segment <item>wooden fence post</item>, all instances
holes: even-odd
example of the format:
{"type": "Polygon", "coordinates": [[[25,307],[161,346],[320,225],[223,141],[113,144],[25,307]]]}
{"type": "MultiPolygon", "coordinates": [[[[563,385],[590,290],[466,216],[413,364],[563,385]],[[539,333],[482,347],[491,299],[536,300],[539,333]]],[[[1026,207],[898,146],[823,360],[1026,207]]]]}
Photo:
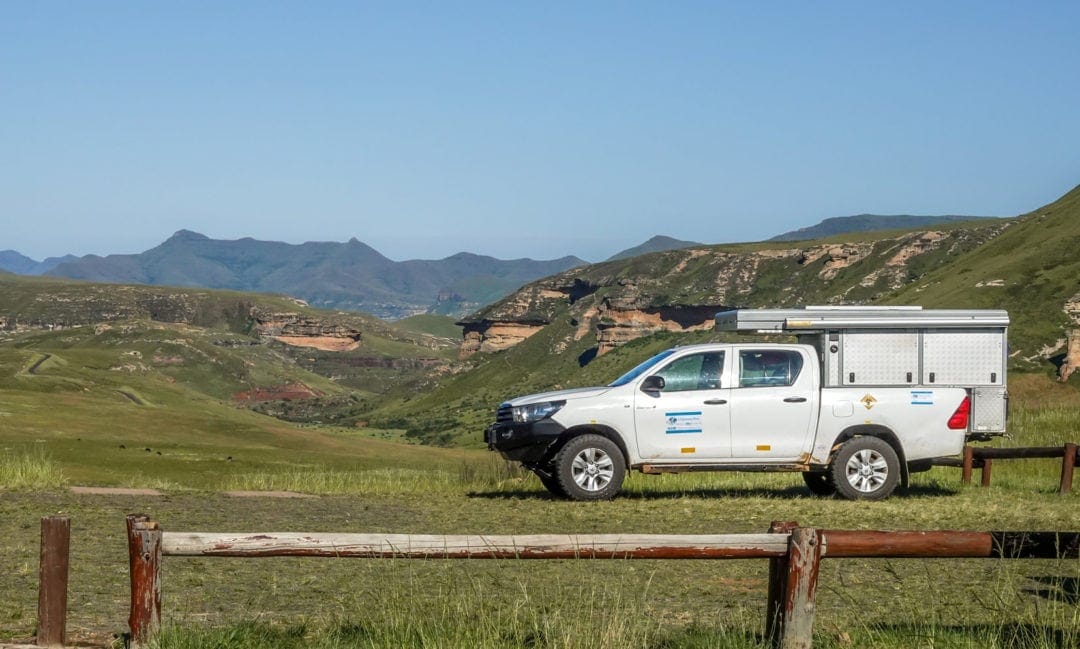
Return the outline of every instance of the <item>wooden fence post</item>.
{"type": "Polygon", "coordinates": [[[981,487],[989,487],[991,483],[991,473],[993,460],[990,458],[984,458],[981,471],[981,487]]]}
{"type": "Polygon", "coordinates": [[[148,516],[140,514],[131,514],[126,517],[129,555],[131,594],[129,624],[132,646],[137,647],[144,645],[159,631],[161,623],[161,604],[160,573],[162,533],[157,523],[150,520],[148,516]]]}
{"type": "Polygon", "coordinates": [[[1074,467],[1076,463],[1078,447],[1076,443],[1066,443],[1064,449],[1060,486],[1059,493],[1063,495],[1069,493],[1071,490],[1073,478],[1074,467]]]}
{"type": "MultiPolygon", "coordinates": [[[[788,567],[788,555],[769,559],[768,595],[765,624],[765,642],[767,646],[776,648],[780,646],[781,617],[783,612],[783,594],[786,589],[786,582],[788,567]]],[[[768,533],[787,534],[799,526],[797,522],[772,521],[768,533]]]]}
{"type": "Polygon", "coordinates": [[[38,626],[35,643],[40,646],[61,646],[65,643],[70,537],[70,518],[65,516],[50,516],[41,518],[41,539],[39,573],[38,626]]]}
{"type": "Polygon", "coordinates": [[[816,589],[822,550],[822,537],[815,528],[797,528],[792,531],[789,541],[788,564],[782,610],[780,618],[779,645],[782,649],[810,649],[812,642],[812,631],[815,608],[816,589]]]}
{"type": "Polygon", "coordinates": [[[974,456],[974,448],[970,446],[966,445],[963,448],[962,480],[962,484],[971,484],[972,471],[974,456]]]}

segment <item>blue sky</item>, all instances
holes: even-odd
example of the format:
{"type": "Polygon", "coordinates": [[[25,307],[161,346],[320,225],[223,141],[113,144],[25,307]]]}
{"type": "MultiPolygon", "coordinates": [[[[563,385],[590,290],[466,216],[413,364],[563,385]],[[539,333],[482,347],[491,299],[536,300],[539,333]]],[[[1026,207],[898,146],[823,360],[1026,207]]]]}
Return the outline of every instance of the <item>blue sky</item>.
{"type": "Polygon", "coordinates": [[[1051,201],[1080,182],[1080,2],[914,2],[897,3],[705,2],[277,3],[6,2],[0,5],[0,245],[31,256],[142,251],[184,227],[217,238],[251,237],[294,242],[358,238],[395,259],[443,257],[464,250],[502,257],[548,258],[571,254],[596,261],[658,233],[709,243],[758,240],[833,216],[865,213],[1016,215],[1051,201]]]}

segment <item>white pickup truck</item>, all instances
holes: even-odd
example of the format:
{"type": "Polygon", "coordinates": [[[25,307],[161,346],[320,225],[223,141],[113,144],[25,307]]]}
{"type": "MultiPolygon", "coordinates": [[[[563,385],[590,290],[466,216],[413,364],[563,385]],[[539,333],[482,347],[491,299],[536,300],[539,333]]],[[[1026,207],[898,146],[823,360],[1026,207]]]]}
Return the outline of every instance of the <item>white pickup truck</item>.
{"type": "Polygon", "coordinates": [[[922,310],[918,307],[807,307],[787,310],[734,310],[717,314],[717,330],[797,335],[796,343],[720,343],[677,347],[653,356],[607,386],[558,391],[515,398],[501,404],[484,436],[489,448],[533,471],[552,494],[576,500],[610,499],[618,494],[628,468],[647,473],[735,470],[748,471],[800,471],[812,492],[868,500],[886,498],[914,472],[929,469],[934,458],[959,454],[966,440],[1004,434],[1008,400],[1005,385],[1007,313],[1003,311],[922,310]]]}

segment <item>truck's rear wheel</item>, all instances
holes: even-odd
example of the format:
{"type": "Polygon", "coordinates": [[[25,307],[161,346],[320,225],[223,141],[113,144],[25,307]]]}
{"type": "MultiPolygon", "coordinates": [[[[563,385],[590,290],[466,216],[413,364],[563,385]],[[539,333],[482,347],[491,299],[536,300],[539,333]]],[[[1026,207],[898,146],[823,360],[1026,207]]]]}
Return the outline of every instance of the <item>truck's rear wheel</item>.
{"type": "Polygon", "coordinates": [[[575,500],[608,500],[618,494],[625,475],[625,461],[619,447],[609,439],[600,435],[587,434],[575,437],[568,441],[556,455],[554,477],[566,497],[575,500]]]}
{"type": "Polygon", "coordinates": [[[877,500],[886,498],[896,489],[900,476],[900,463],[895,450],[885,441],[875,437],[862,436],[853,438],[842,445],[834,457],[829,471],[838,493],[843,497],[854,500],[877,500]]]}
{"type": "Polygon", "coordinates": [[[803,478],[806,485],[813,494],[820,496],[834,496],[837,490],[830,473],[826,472],[811,472],[807,471],[802,473],[803,478]]]}

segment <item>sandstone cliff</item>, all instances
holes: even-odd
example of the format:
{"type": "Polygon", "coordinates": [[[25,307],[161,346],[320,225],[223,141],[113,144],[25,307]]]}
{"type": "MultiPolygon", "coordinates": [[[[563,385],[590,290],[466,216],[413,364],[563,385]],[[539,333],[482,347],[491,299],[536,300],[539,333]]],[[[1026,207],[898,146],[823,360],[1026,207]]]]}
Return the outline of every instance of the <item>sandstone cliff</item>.
{"type": "Polygon", "coordinates": [[[360,330],[340,323],[336,323],[308,315],[292,312],[267,312],[257,308],[252,308],[252,318],[254,331],[262,338],[275,340],[293,346],[310,347],[326,351],[351,351],[359,348],[362,338],[360,330]]]}
{"type": "Polygon", "coordinates": [[[1067,337],[1065,356],[1059,370],[1059,380],[1063,382],[1068,380],[1073,373],[1080,368],[1080,292],[1068,300],[1064,306],[1064,310],[1074,328],[1068,332],[1067,337]]]}

